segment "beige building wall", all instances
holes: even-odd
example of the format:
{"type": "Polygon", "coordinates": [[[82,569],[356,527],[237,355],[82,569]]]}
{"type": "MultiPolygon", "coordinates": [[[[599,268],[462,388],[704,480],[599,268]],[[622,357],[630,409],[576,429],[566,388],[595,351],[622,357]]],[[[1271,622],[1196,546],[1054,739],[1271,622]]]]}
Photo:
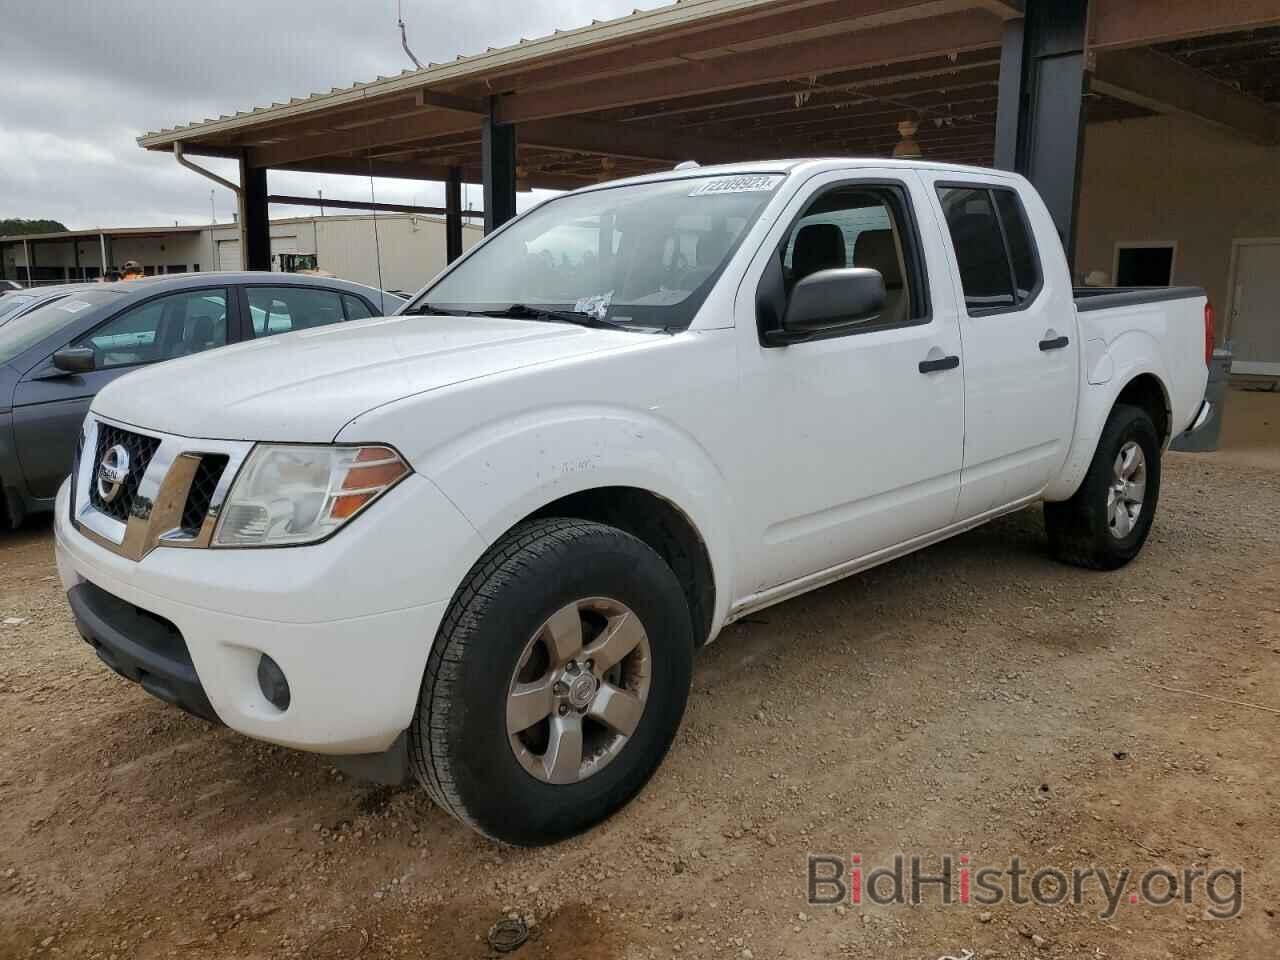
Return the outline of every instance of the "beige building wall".
{"type": "MultiPolygon", "coordinates": [[[[299,244],[312,243],[320,268],[342,278],[378,287],[379,252],[383,289],[415,292],[446,266],[445,225],[442,218],[423,215],[395,214],[377,216],[376,222],[377,248],[374,243],[375,234],[374,219],[368,216],[328,216],[312,220],[298,231],[299,244]],[[314,224],[314,238],[305,235],[314,224]]],[[[483,232],[479,225],[463,224],[463,247],[467,250],[482,238],[483,232]]]]}
{"type": "Polygon", "coordinates": [[[1228,305],[1229,274],[1233,239],[1280,236],[1280,147],[1258,146],[1203,122],[1176,116],[1163,116],[1088,126],[1087,130],[1074,268],[1078,281],[1092,271],[1104,271],[1114,283],[1115,246],[1118,242],[1176,241],[1173,283],[1204,286],[1217,310],[1221,332],[1228,305]]]}

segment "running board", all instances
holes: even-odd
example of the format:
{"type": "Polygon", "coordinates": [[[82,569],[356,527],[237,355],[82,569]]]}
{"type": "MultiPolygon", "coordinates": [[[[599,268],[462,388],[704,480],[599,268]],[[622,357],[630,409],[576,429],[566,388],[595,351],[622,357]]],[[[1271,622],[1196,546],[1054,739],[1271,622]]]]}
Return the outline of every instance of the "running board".
{"type": "Polygon", "coordinates": [[[1041,499],[1040,493],[908,541],[747,596],[733,606],[726,617],[725,626],[757,611],[893,560],[970,530],[998,517],[1019,511],[1041,499]]]}

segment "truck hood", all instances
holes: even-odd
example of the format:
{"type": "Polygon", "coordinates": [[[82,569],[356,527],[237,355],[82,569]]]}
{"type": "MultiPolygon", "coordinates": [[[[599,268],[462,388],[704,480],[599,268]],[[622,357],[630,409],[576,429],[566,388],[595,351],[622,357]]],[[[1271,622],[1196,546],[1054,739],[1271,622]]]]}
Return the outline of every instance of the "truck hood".
{"type": "Polygon", "coordinates": [[[192,438],[259,441],[328,442],[353,418],[373,408],[402,398],[509,371],[634,344],[649,335],[544,322],[494,318],[408,315],[347,323],[271,337],[160,364],[130,373],[104,388],[93,401],[94,413],[143,428],[192,438]]]}

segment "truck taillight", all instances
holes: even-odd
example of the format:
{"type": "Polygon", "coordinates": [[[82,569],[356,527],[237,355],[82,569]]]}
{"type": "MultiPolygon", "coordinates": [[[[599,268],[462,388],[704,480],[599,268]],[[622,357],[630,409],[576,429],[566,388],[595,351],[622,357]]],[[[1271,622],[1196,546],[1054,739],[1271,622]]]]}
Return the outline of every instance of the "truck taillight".
{"type": "Polygon", "coordinates": [[[1215,342],[1215,321],[1213,305],[1207,301],[1204,310],[1205,362],[1207,366],[1211,363],[1215,342]]]}

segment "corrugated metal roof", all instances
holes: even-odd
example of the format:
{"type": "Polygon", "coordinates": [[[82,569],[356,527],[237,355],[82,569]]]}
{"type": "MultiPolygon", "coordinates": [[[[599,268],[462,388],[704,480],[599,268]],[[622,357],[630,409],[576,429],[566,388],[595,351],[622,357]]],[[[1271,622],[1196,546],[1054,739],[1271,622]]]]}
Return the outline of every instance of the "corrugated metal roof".
{"type": "Polygon", "coordinates": [[[645,34],[736,13],[787,5],[786,0],[679,0],[648,11],[636,10],[631,14],[566,31],[556,30],[550,35],[488,50],[443,64],[432,63],[419,70],[403,70],[401,74],[316,93],[261,107],[144,134],[137,141],[143,148],[155,148],[223,133],[269,121],[304,115],[331,107],[357,103],[364,99],[415,90],[451,82],[480,79],[487,73],[507,72],[513,68],[527,66],[542,58],[578,53],[595,45],[637,39],[645,34]]]}

